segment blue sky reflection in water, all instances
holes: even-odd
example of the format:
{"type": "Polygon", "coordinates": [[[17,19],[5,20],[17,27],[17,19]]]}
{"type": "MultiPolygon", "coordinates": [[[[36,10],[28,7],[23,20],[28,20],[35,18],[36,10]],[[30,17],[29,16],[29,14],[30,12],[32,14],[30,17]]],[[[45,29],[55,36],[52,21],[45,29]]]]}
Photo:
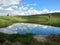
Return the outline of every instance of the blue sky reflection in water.
{"type": "Polygon", "coordinates": [[[35,24],[23,23],[16,23],[12,25],[5,28],[0,28],[0,32],[9,33],[9,34],[14,33],[18,33],[23,34],[27,33],[40,34],[52,34],[50,33],[55,34],[60,34],[60,28],[59,27],[55,27],[44,25],[35,24]]]}

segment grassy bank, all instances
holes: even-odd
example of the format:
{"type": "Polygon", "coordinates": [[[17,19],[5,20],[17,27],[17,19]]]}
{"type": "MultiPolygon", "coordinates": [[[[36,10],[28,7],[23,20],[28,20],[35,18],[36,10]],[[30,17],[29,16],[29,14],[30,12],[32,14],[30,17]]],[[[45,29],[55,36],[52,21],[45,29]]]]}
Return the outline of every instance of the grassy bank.
{"type": "MultiPolygon", "coordinates": [[[[44,38],[46,38],[46,41],[37,41],[37,39],[33,38],[33,36],[35,36],[35,34],[25,34],[25,35],[21,35],[21,34],[6,34],[6,33],[0,33],[0,45],[60,45],[60,34],[58,35],[51,34],[45,37],[45,36],[42,35],[41,36],[39,36],[41,38],[41,36],[43,36],[44,38]]],[[[38,37],[38,36],[37,37],[38,37]]]]}
{"type": "Polygon", "coordinates": [[[49,14],[38,15],[26,16],[0,16],[0,27],[5,27],[10,25],[14,23],[33,23],[38,24],[49,25],[56,26],[60,27],[60,17],[59,13],[55,14],[56,13],[52,14],[51,15],[49,18],[49,14]]]}

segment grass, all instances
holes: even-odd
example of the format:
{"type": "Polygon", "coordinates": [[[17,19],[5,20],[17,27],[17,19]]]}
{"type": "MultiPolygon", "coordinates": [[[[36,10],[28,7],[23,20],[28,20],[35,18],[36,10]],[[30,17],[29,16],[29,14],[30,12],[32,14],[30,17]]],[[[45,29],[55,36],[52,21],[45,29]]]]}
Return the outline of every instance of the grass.
{"type": "Polygon", "coordinates": [[[34,38],[32,37],[36,35],[34,34],[23,34],[25,35],[17,33],[15,34],[11,34],[1,33],[0,31],[0,45],[5,45],[3,44],[7,45],[11,44],[10,45],[14,44],[12,45],[60,45],[60,34],[57,35],[51,34],[45,37],[46,39],[46,41],[41,42],[43,41],[38,41],[34,38]]]}
{"type": "Polygon", "coordinates": [[[49,14],[36,15],[28,16],[0,16],[0,28],[3,27],[9,26],[10,25],[14,23],[33,23],[38,24],[49,25],[56,26],[60,27],[60,15],[57,14],[59,13],[55,14],[51,14],[50,19],[48,16],[49,14]]]}

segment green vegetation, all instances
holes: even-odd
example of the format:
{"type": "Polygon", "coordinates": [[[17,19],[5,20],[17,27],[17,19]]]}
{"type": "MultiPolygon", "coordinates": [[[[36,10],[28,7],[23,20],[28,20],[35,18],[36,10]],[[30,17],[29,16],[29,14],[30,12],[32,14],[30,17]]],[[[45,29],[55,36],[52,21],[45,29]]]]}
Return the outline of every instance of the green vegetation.
{"type": "MultiPolygon", "coordinates": [[[[27,34],[23,35],[17,34],[10,34],[0,33],[0,44],[1,45],[1,43],[6,43],[6,40],[8,44],[10,41],[10,44],[14,44],[12,43],[17,42],[18,43],[19,41],[19,45],[21,42],[21,45],[36,45],[40,43],[35,39],[33,37],[34,34],[27,34]]],[[[17,44],[16,43],[16,45],[17,45],[17,44]]]]}
{"type": "Polygon", "coordinates": [[[51,34],[50,35],[46,37],[47,41],[41,42],[40,40],[40,42],[33,38],[33,36],[36,34],[27,34],[23,35],[19,34],[12,34],[0,33],[0,45],[9,45],[10,43],[10,45],[14,44],[15,45],[60,45],[60,34],[57,35],[51,34]]]}
{"type": "Polygon", "coordinates": [[[14,23],[33,23],[38,24],[49,25],[56,26],[60,27],[60,13],[53,13],[51,14],[40,14],[28,16],[0,16],[0,27],[5,27],[10,25],[14,23]],[[50,15],[50,18],[49,16],[50,15]]]}

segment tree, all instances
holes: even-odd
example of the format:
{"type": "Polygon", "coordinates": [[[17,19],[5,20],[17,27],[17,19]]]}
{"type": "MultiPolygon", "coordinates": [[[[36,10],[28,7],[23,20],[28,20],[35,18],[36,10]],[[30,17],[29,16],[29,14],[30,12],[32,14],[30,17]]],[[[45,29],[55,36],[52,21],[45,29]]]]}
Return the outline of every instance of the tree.
{"type": "Polygon", "coordinates": [[[9,16],[9,14],[6,15],[9,16]]]}

